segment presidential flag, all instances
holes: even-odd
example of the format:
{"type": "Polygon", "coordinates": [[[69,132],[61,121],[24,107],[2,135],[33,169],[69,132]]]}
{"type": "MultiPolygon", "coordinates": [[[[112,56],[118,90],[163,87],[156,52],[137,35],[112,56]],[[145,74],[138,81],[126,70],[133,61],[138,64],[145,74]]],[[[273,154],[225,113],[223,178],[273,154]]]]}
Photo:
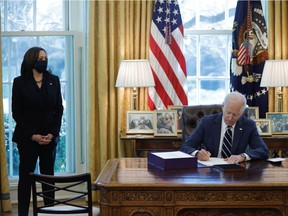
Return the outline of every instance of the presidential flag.
{"type": "Polygon", "coordinates": [[[149,58],[155,82],[155,87],[149,87],[148,105],[151,110],[168,108],[169,105],[188,105],[186,86],[187,75],[185,58],[183,54],[183,26],[179,6],[177,0],[157,0],[155,4],[153,17],[151,26],[150,43],[150,49],[149,58]]]}
{"type": "Polygon", "coordinates": [[[246,96],[248,106],[255,106],[259,107],[259,118],[265,118],[268,107],[268,89],[265,87],[260,87],[261,78],[265,62],[268,58],[268,42],[267,29],[261,4],[261,0],[246,1],[238,0],[235,15],[233,26],[232,41],[232,52],[230,66],[230,90],[240,92],[246,96]]]}

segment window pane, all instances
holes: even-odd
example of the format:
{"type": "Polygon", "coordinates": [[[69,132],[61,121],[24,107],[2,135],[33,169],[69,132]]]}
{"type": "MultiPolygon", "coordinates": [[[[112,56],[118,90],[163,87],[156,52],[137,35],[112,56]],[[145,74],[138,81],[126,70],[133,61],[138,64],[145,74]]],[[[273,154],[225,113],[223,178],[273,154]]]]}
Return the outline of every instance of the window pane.
{"type": "Polygon", "coordinates": [[[4,1],[4,12],[7,12],[7,16],[3,17],[4,15],[3,13],[2,18],[6,18],[3,20],[6,25],[2,26],[2,30],[9,31],[29,31],[33,30],[33,18],[32,20],[33,14],[33,0],[29,0],[17,1],[9,0],[11,1],[4,1]]]}
{"type": "Polygon", "coordinates": [[[3,72],[4,82],[7,77],[7,81],[12,83],[15,76],[21,75],[20,74],[20,69],[24,54],[27,51],[28,47],[36,46],[35,45],[37,42],[36,37],[26,36],[28,37],[6,37],[2,36],[2,54],[3,58],[2,65],[4,70],[3,72]]]}
{"type": "Polygon", "coordinates": [[[184,39],[185,45],[184,54],[186,58],[187,76],[196,76],[197,68],[197,36],[189,35],[185,36],[184,35],[184,39]]]}
{"type": "Polygon", "coordinates": [[[3,97],[4,117],[5,138],[6,150],[6,155],[8,163],[8,168],[9,176],[11,176],[10,173],[14,173],[11,175],[18,175],[18,163],[19,165],[18,151],[15,143],[12,142],[13,129],[15,126],[15,122],[12,117],[11,106],[11,102],[10,100],[12,91],[11,86],[11,84],[3,83],[3,97]]]}
{"type": "Polygon", "coordinates": [[[188,104],[191,105],[195,105],[199,103],[198,92],[197,82],[196,79],[189,77],[187,77],[187,81],[188,97],[188,104]]]}
{"type": "Polygon", "coordinates": [[[64,30],[64,5],[64,1],[58,0],[22,0],[4,0],[1,4],[1,23],[3,31],[51,31],[64,30]]]}
{"type": "Polygon", "coordinates": [[[39,31],[46,31],[53,30],[55,31],[60,30],[64,30],[63,14],[63,2],[65,1],[59,0],[48,0],[50,1],[44,0],[37,0],[36,5],[37,3],[36,26],[36,30],[39,31]]]}
{"type": "Polygon", "coordinates": [[[67,57],[71,57],[73,56],[68,54],[73,52],[72,48],[73,46],[72,42],[74,41],[71,39],[69,39],[64,36],[42,36],[39,41],[41,45],[41,47],[45,48],[48,58],[48,69],[54,74],[58,76],[61,80],[61,81],[65,81],[66,80],[65,71],[65,58],[67,57]]]}
{"type": "Polygon", "coordinates": [[[197,2],[201,5],[199,9],[199,29],[216,29],[215,26],[218,29],[222,29],[226,27],[225,24],[225,11],[226,1],[213,0],[209,0],[209,2],[206,0],[205,4],[201,4],[202,0],[197,2]]]}
{"type": "Polygon", "coordinates": [[[218,29],[219,30],[228,29],[232,29],[232,25],[234,20],[235,8],[236,8],[237,0],[196,0],[190,1],[192,0],[180,0],[181,13],[185,29],[204,30],[218,29]]]}
{"type": "Polygon", "coordinates": [[[226,86],[226,80],[200,80],[200,92],[199,96],[200,100],[199,99],[199,104],[214,104],[212,103],[218,104],[222,104],[223,100],[223,99],[227,93],[226,86]],[[211,98],[213,98],[213,101],[211,101],[211,98]]]}
{"type": "Polygon", "coordinates": [[[195,29],[196,23],[196,10],[194,1],[188,0],[178,0],[180,8],[182,21],[184,26],[184,29],[195,29]]]}
{"type": "Polygon", "coordinates": [[[220,35],[203,35],[201,36],[200,37],[200,75],[203,76],[224,76],[226,73],[227,69],[226,65],[227,57],[228,48],[227,45],[226,36],[220,35]]]}

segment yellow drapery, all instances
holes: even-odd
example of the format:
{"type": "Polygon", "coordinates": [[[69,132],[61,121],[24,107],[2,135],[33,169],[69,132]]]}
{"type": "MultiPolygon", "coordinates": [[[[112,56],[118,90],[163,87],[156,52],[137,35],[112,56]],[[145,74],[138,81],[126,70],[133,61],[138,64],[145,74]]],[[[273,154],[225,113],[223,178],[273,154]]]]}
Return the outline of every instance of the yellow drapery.
{"type": "MultiPolygon", "coordinates": [[[[141,0],[137,1],[89,1],[89,88],[89,149],[89,169],[92,175],[92,179],[96,179],[107,160],[113,158],[123,156],[123,146],[121,145],[120,138],[121,133],[125,133],[126,111],[131,109],[131,102],[132,89],[117,89],[115,86],[120,61],[126,59],[148,59],[149,45],[149,37],[154,1],[141,0]]],[[[138,106],[140,110],[147,110],[147,98],[148,96],[147,89],[142,88],[138,90],[138,106]]],[[[93,194],[93,201],[97,198],[93,194]]]]}
{"type": "MultiPolygon", "coordinates": [[[[288,2],[285,0],[277,0],[273,1],[269,1],[268,6],[268,11],[269,9],[268,16],[268,45],[269,59],[288,59],[288,34],[287,30],[288,20],[288,2]]],[[[268,100],[269,104],[269,109],[268,107],[269,112],[278,112],[277,93],[277,89],[273,88],[269,88],[269,96],[268,100]]],[[[288,112],[288,88],[285,86],[282,90],[283,92],[282,101],[282,112],[288,112]]]]}
{"type": "MultiPolygon", "coordinates": [[[[3,99],[3,95],[2,88],[3,90],[2,69],[2,56],[1,35],[1,31],[0,32],[0,123],[1,121],[0,128],[0,193],[0,212],[7,212],[12,210],[12,205],[11,205],[9,189],[8,172],[7,167],[6,150],[5,141],[4,122],[3,99]]],[[[0,17],[0,22],[1,20],[1,15],[0,17]]],[[[0,30],[1,30],[1,26],[0,25],[0,30]]]]}

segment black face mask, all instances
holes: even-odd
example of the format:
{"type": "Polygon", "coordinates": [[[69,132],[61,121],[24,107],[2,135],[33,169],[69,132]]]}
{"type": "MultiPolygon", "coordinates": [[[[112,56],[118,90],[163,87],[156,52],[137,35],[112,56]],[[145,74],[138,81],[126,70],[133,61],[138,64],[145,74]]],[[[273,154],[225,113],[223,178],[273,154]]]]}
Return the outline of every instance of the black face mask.
{"type": "Polygon", "coordinates": [[[44,73],[46,71],[47,67],[48,61],[38,60],[35,66],[35,69],[40,73],[44,73]]]}

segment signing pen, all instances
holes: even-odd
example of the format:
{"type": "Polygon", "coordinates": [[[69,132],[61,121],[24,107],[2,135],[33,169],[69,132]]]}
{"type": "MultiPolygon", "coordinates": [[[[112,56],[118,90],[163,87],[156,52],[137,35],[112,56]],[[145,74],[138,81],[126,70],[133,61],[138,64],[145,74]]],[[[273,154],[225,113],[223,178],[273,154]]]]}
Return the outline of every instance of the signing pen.
{"type": "Polygon", "coordinates": [[[206,150],[206,148],[204,144],[202,142],[201,146],[201,150],[202,149],[206,150]]]}

